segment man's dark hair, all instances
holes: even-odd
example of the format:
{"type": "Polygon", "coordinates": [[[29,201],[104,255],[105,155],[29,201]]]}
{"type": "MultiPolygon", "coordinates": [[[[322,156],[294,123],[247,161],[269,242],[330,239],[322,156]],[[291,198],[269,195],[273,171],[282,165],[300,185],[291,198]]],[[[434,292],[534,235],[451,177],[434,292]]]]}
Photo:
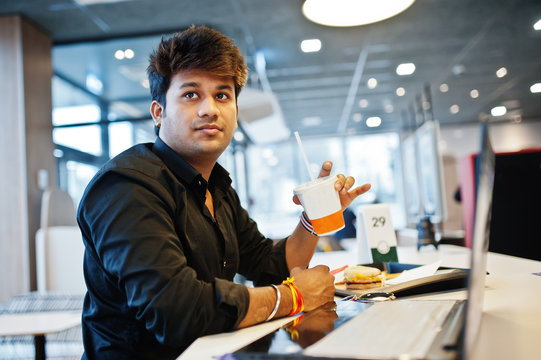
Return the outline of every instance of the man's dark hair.
{"type": "Polygon", "coordinates": [[[152,99],[157,101],[165,108],[165,96],[171,81],[171,77],[181,70],[197,69],[207,71],[219,76],[232,77],[234,82],[236,98],[246,83],[248,69],[238,47],[233,44],[233,40],[217,31],[205,26],[192,26],[181,33],[175,33],[169,40],[163,37],[158,47],[150,56],[150,63],[147,69],[152,99]]]}

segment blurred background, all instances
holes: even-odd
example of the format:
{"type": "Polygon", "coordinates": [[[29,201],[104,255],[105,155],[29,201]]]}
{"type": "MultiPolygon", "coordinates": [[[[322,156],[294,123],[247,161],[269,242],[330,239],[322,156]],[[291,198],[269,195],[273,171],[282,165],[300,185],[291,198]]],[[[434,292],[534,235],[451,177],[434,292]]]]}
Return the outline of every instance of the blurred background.
{"type": "Polygon", "coordinates": [[[353,202],[354,212],[361,204],[388,203],[395,229],[414,228],[421,218],[428,215],[441,232],[464,231],[461,203],[454,198],[460,186],[459,160],[479,151],[479,121],[488,122],[496,152],[513,152],[541,145],[541,1],[532,0],[471,0],[337,1],[259,0],[188,1],[180,0],[1,0],[0,16],[19,16],[51,39],[51,114],[44,114],[51,124],[54,166],[45,177],[53,184],[68,191],[76,206],[87,183],[104,162],[136,143],[153,141],[155,137],[149,111],[150,100],[146,70],[149,55],[161,38],[194,24],[210,26],[233,38],[245,56],[250,69],[248,84],[239,97],[239,129],[220,162],[231,174],[242,202],[265,234],[271,237],[287,236],[297,224],[301,208],[291,202],[292,188],[310,179],[292,133],[299,131],[312,169],[316,173],[324,160],[334,161],[334,172],[355,176],[358,183],[372,183],[372,190],[353,202]],[[317,3],[330,6],[322,11],[340,21],[364,20],[367,24],[322,24],[329,20],[318,18],[317,3]],[[371,16],[380,14],[377,4],[403,6],[379,21],[371,16]],[[338,9],[344,3],[368,4],[366,8],[350,10],[338,9]]]}

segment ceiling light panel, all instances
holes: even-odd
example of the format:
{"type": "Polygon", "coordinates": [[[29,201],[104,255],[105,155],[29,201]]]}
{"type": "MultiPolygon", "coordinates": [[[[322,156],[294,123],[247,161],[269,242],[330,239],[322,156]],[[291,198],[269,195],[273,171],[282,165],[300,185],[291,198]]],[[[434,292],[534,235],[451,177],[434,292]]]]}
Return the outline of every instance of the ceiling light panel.
{"type": "Polygon", "coordinates": [[[402,12],[411,6],[415,0],[365,0],[361,1],[357,0],[306,0],[302,7],[302,11],[305,17],[314,22],[322,25],[340,27],[358,26],[378,22],[394,16],[402,12]]]}
{"type": "Polygon", "coordinates": [[[504,106],[497,106],[491,109],[491,115],[496,117],[497,116],[502,116],[506,114],[507,112],[507,108],[504,106]]]}
{"type": "Polygon", "coordinates": [[[414,73],[416,68],[414,64],[412,63],[403,63],[399,65],[398,65],[396,69],[396,73],[401,76],[403,76],[410,75],[414,73]]]}
{"type": "Polygon", "coordinates": [[[379,117],[370,117],[366,119],[366,123],[367,127],[371,127],[371,128],[375,127],[379,127],[381,124],[381,118],[379,117]]]}
{"type": "Polygon", "coordinates": [[[307,39],[302,41],[300,46],[302,51],[306,53],[312,52],[316,52],[320,51],[321,47],[321,41],[318,39],[307,39]]]}
{"type": "Polygon", "coordinates": [[[541,83],[537,83],[533,84],[530,88],[530,92],[533,93],[541,93],[541,83]]]}

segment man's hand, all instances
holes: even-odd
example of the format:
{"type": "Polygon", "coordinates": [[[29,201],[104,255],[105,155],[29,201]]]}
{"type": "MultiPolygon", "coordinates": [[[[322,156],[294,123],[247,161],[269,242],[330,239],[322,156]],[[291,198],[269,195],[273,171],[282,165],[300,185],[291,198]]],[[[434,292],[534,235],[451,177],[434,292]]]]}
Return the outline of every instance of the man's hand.
{"type": "MultiPolygon", "coordinates": [[[[356,197],[366,192],[371,188],[371,184],[365,184],[357,187],[350,191],[355,182],[355,180],[352,176],[346,177],[342,174],[337,174],[338,179],[335,184],[335,188],[339,193],[342,209],[343,210],[347,208],[353,201],[356,197]]],[[[325,161],[323,164],[318,177],[322,177],[329,176],[333,165],[331,161],[325,161]]],[[[294,203],[300,205],[300,201],[295,194],[293,198],[294,203]]]]}
{"type": "Polygon", "coordinates": [[[324,304],[334,300],[335,287],[334,284],[334,276],[330,274],[328,266],[320,265],[309,269],[305,269],[298,267],[291,270],[291,275],[294,279],[294,283],[302,295],[304,302],[304,311],[310,311],[324,304]]]}

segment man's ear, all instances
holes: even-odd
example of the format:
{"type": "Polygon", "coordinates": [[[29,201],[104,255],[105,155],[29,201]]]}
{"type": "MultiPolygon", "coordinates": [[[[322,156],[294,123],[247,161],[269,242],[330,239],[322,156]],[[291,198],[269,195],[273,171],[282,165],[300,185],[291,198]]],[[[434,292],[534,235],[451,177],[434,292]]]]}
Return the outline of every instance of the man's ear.
{"type": "Polygon", "coordinates": [[[156,126],[160,127],[161,125],[162,118],[163,114],[163,107],[158,101],[154,100],[153,100],[150,107],[150,112],[156,126]]]}

